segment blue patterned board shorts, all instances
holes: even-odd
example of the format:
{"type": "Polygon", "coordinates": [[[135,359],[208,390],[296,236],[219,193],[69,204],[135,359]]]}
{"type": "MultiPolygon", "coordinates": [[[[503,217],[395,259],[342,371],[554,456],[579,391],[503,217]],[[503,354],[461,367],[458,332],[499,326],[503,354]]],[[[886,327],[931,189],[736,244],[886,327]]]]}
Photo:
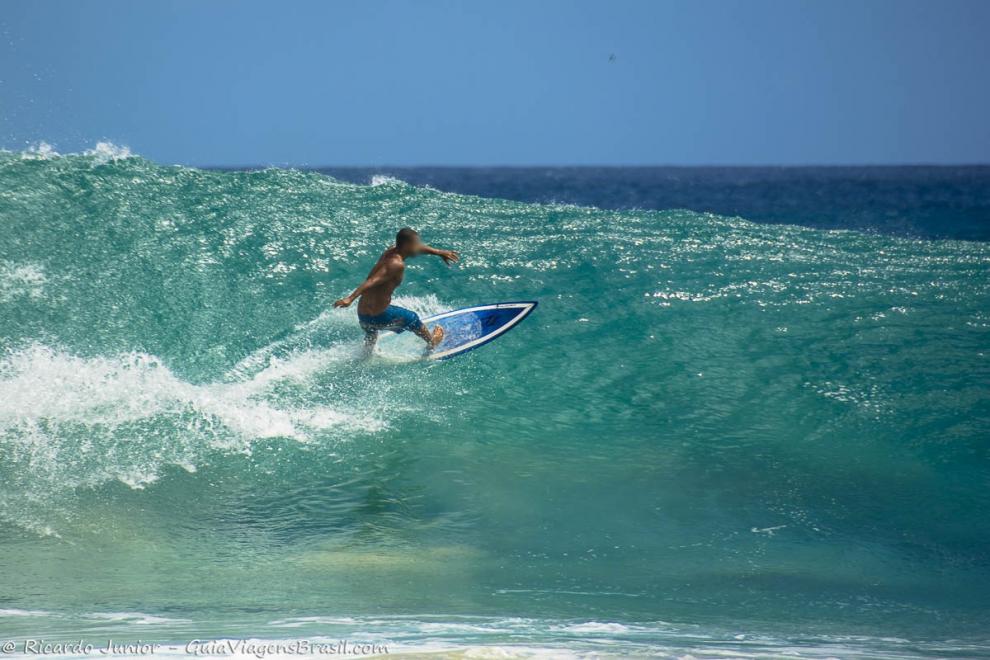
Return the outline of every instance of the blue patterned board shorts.
{"type": "Polygon", "coordinates": [[[416,312],[394,305],[389,305],[382,313],[375,315],[358,315],[359,323],[368,335],[377,335],[378,331],[388,330],[400,333],[407,330],[418,331],[423,328],[423,324],[416,312]]]}

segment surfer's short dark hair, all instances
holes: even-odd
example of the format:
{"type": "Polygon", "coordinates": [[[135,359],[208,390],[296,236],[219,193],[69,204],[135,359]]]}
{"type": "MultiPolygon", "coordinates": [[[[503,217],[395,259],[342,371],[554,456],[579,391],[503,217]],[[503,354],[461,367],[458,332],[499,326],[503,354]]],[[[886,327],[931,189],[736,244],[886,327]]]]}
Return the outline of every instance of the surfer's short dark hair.
{"type": "Polygon", "coordinates": [[[408,227],[404,227],[397,232],[395,242],[396,247],[399,248],[405,245],[419,236],[418,232],[408,227]]]}

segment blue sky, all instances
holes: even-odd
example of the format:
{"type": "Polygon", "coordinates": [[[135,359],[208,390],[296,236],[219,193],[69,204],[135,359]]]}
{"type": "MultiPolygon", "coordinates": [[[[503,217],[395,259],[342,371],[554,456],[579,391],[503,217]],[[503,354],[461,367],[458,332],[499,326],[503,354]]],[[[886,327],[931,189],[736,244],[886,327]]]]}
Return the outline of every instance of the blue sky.
{"type": "Polygon", "coordinates": [[[63,152],[79,151],[107,139],[157,161],[198,165],[611,164],[990,163],[990,1],[980,0],[600,0],[458,0],[280,0],[258,1],[4,0],[0,6],[0,146],[16,150],[43,140],[63,152]]]}

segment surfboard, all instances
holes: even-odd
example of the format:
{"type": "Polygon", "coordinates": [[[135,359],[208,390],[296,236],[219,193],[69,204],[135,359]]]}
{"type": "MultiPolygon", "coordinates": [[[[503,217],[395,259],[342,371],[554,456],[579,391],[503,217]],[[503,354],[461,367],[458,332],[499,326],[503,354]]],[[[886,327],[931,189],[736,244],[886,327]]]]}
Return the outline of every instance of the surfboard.
{"type": "Polygon", "coordinates": [[[537,301],[521,301],[497,303],[470,307],[444,312],[421,320],[431,329],[438,325],[444,329],[444,337],[440,344],[426,355],[427,359],[442,360],[473,350],[503,335],[529,315],[537,305],[537,301]]]}

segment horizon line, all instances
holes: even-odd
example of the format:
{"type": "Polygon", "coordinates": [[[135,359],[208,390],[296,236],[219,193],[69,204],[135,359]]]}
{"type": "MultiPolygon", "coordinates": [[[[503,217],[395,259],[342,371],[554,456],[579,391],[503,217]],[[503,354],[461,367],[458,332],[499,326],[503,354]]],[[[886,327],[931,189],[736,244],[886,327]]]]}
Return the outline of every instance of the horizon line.
{"type": "Polygon", "coordinates": [[[317,165],[284,163],[227,165],[223,164],[197,165],[183,165],[203,169],[247,169],[290,168],[310,170],[331,169],[373,169],[378,168],[431,169],[636,169],[659,168],[682,169],[779,169],[816,168],[820,169],[833,168],[981,168],[990,167],[990,161],[982,162],[939,163],[914,162],[898,163],[846,163],[764,164],[613,164],[409,164],[327,164],[317,165]]]}

